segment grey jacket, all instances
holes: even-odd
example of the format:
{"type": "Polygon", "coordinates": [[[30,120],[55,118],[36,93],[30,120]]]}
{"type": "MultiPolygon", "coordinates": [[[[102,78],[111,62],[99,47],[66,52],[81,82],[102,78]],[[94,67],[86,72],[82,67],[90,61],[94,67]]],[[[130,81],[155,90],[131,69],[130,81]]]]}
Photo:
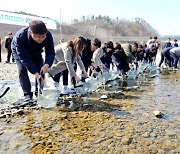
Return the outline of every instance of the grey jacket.
{"type": "Polygon", "coordinates": [[[104,52],[102,48],[99,48],[95,50],[93,54],[92,61],[98,66],[102,65],[104,63],[101,62],[101,58],[104,54],[104,52]]]}
{"type": "Polygon", "coordinates": [[[81,59],[80,55],[77,55],[77,56],[73,58],[73,52],[71,47],[67,46],[67,43],[63,43],[61,44],[60,44],[56,46],[55,47],[55,59],[53,65],[52,65],[50,70],[49,71],[50,74],[54,76],[55,75],[67,69],[68,69],[69,72],[71,77],[75,77],[76,75],[76,73],[74,69],[74,65],[76,62],[79,66],[81,70],[85,69],[84,65],[81,59]]]}
{"type": "Polygon", "coordinates": [[[180,47],[175,47],[171,49],[170,52],[171,52],[175,53],[179,58],[180,56],[180,47]]]}

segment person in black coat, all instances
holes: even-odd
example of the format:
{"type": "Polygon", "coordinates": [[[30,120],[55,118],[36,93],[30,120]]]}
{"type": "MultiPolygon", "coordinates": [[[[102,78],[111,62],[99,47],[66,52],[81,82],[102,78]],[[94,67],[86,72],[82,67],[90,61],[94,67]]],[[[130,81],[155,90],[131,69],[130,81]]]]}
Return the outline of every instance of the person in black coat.
{"type": "Polygon", "coordinates": [[[85,67],[85,69],[87,72],[89,67],[91,71],[95,71],[93,70],[97,69],[97,65],[92,61],[93,54],[95,50],[101,47],[101,41],[97,38],[92,39],[94,40],[86,39],[87,44],[83,51],[82,50],[81,58],[85,67]]]}
{"type": "Polygon", "coordinates": [[[5,47],[7,51],[7,59],[6,63],[10,63],[10,62],[11,54],[12,56],[12,62],[15,62],[14,57],[13,55],[12,55],[11,44],[13,37],[12,33],[8,33],[8,37],[5,42],[5,47]]]}
{"type": "Polygon", "coordinates": [[[114,53],[113,53],[112,57],[112,61],[123,74],[125,74],[129,69],[129,65],[126,60],[127,58],[126,54],[125,54],[124,50],[121,46],[121,44],[117,42],[118,43],[115,43],[114,53]]]}
{"type": "Polygon", "coordinates": [[[112,56],[114,52],[114,46],[112,41],[108,41],[106,44],[106,49],[105,53],[102,57],[101,60],[103,64],[104,64],[107,69],[110,69],[110,65],[112,62],[112,56]]]}

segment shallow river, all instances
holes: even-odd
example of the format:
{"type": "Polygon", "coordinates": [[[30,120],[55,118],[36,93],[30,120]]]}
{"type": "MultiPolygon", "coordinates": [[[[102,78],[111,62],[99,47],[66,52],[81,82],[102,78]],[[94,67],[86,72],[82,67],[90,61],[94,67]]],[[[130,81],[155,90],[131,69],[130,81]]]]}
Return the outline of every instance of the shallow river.
{"type": "Polygon", "coordinates": [[[180,97],[179,93],[180,89],[180,71],[176,72],[171,72],[167,75],[163,75],[141,82],[131,80],[126,82],[119,81],[110,83],[105,87],[106,91],[102,90],[96,93],[91,94],[82,98],[73,98],[69,100],[61,100],[57,106],[51,109],[29,109],[24,115],[8,118],[4,118],[0,119],[0,153],[83,153],[164,153],[180,153],[180,131],[180,97]],[[163,118],[157,118],[153,112],[158,109],[163,114],[163,118]],[[106,99],[98,99],[102,94],[106,94],[109,97],[106,99]]]}

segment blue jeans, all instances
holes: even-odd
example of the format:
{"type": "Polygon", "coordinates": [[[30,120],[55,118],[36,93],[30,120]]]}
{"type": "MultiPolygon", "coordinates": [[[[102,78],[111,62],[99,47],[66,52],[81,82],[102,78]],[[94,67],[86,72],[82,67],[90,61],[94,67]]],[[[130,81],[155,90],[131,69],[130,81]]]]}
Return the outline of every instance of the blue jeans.
{"type": "Polygon", "coordinates": [[[177,66],[179,58],[175,53],[170,51],[170,55],[173,59],[173,67],[176,68],[177,68],[177,66]]]}

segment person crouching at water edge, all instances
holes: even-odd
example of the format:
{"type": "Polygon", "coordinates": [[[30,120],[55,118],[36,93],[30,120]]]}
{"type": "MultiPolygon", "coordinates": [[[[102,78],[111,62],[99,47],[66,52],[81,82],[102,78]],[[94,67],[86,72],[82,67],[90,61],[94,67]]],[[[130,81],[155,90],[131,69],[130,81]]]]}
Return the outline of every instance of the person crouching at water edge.
{"type": "Polygon", "coordinates": [[[33,74],[35,75],[35,80],[36,86],[39,81],[40,75],[40,73],[44,74],[47,73],[49,68],[53,63],[55,55],[54,45],[53,40],[52,34],[47,30],[45,23],[39,20],[33,20],[29,23],[29,27],[26,27],[19,30],[13,38],[11,48],[17,63],[19,76],[20,84],[24,93],[24,101],[33,101],[32,98],[33,98],[33,94],[31,91],[31,85],[30,80],[28,75],[28,71],[33,74]],[[43,50],[44,47],[45,51],[45,61],[43,62],[42,54],[43,50]]]}
{"type": "Polygon", "coordinates": [[[55,47],[55,59],[53,64],[50,70],[49,69],[49,74],[50,74],[54,81],[59,83],[59,79],[62,73],[63,75],[63,85],[62,94],[70,94],[75,93],[75,91],[67,87],[68,85],[68,72],[69,72],[72,79],[74,83],[73,83],[75,86],[75,83],[79,83],[81,79],[79,78],[81,77],[77,76],[75,69],[75,64],[77,63],[82,71],[85,77],[87,77],[87,73],[85,69],[84,65],[81,59],[80,54],[87,44],[86,39],[81,36],[80,36],[72,40],[71,40],[67,42],[59,44],[55,47]]]}

